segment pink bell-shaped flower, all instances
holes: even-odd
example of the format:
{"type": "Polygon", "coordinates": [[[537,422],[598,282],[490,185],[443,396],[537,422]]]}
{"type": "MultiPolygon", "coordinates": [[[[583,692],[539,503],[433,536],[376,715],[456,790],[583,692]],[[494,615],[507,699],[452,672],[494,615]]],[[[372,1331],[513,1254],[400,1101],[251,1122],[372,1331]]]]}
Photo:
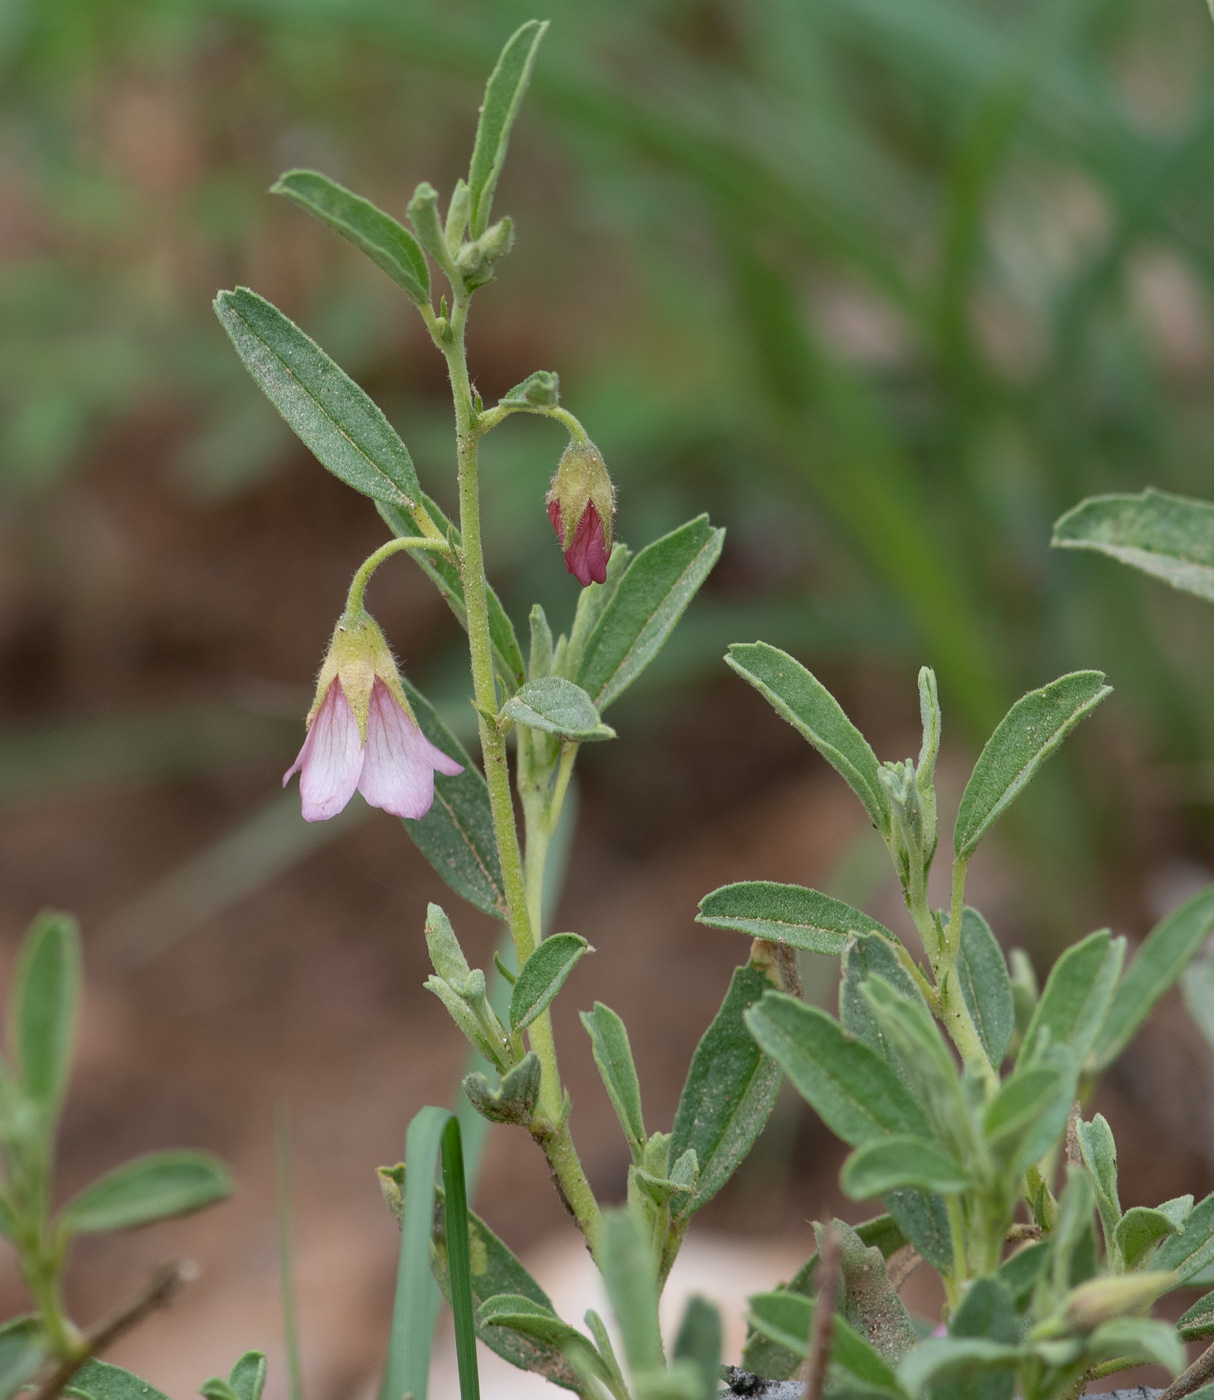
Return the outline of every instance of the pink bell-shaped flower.
{"type": "Polygon", "coordinates": [[[611,553],[615,492],[601,454],[593,444],[585,440],[570,442],[563,454],[546,499],[549,518],[561,542],[568,570],[583,586],[605,582],[607,565],[611,553]]]}
{"type": "Polygon", "coordinates": [[[420,729],[404,693],[394,659],[377,624],[364,611],[355,616],[345,615],[338,623],[319,678],[315,701],[307,718],[308,732],[302,749],[283,779],[284,786],[299,771],[303,818],[307,821],[329,820],[343,810],[357,788],[368,803],[400,817],[416,819],[425,815],[433,803],[435,771],[452,777],[463,771],[462,766],[431,743],[420,729]]]}

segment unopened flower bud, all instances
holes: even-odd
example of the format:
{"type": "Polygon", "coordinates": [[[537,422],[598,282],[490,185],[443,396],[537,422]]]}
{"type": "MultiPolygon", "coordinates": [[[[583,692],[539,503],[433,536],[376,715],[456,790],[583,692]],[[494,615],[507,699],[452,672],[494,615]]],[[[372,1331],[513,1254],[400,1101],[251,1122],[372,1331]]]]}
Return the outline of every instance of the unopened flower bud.
{"type": "Polygon", "coordinates": [[[463,767],[431,743],[421,731],[404,692],[394,659],[379,626],[362,610],[340,618],[319,676],[315,700],[307,718],[308,733],[302,749],[283,779],[284,787],[294,773],[299,771],[303,818],[311,822],[336,817],[358,788],[367,802],[400,817],[418,819],[427,813],[433,801],[435,771],[454,777],[463,767]]]}
{"type": "Polygon", "coordinates": [[[469,291],[481,286],[492,280],[496,263],[510,252],[514,240],[512,220],[508,216],[486,230],[478,239],[463,246],[456,257],[456,265],[469,291]]]}
{"type": "Polygon", "coordinates": [[[1175,1274],[1159,1271],[1094,1278],[1072,1289],[1065,1301],[1064,1310],[1065,1321],[1073,1331],[1089,1332],[1104,1323],[1126,1315],[1145,1312],[1162,1294],[1175,1285],[1175,1274]]]}
{"type": "Polygon", "coordinates": [[[615,492],[601,453],[590,441],[570,441],[562,456],[547,496],[547,508],[550,520],[560,539],[568,570],[583,586],[605,582],[607,565],[611,553],[615,492]]]}

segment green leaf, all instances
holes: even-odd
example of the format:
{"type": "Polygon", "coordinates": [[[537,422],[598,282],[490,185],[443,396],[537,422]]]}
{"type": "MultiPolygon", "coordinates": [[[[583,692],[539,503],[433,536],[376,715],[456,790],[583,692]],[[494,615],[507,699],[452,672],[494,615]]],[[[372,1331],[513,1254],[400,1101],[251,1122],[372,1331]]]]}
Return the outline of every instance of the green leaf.
{"type": "Polygon", "coordinates": [[[479,238],[488,225],[493,195],[505,159],[510,133],[531,76],[539,44],[548,28],[548,21],[531,20],[520,27],[507,41],[488,80],[477,129],[468,178],[470,234],[473,239],[479,238]]]}
{"type": "Polygon", "coordinates": [[[499,402],[505,405],[521,405],[555,407],[559,402],[559,375],[553,371],[538,370],[534,372],[504,395],[499,402]]]}
{"type": "Polygon", "coordinates": [[[697,1046],[677,1108],[670,1145],[670,1157],[676,1161],[689,1149],[694,1149],[700,1172],[695,1190],[680,1210],[681,1217],[689,1217],[717,1193],[745,1158],[770,1115],[782,1077],[778,1065],[762,1052],[746,1028],[746,1014],[772,986],[762,970],[750,965],[736,969],[720,1009],[697,1046]]]}
{"type": "Polygon", "coordinates": [[[566,679],[552,675],[527,681],[503,707],[503,716],[519,724],[580,742],[612,739],[617,736],[615,731],[601,722],[593,703],[581,687],[566,679]]]}
{"type": "Polygon", "coordinates": [[[1028,1304],[1039,1276],[1050,1260],[1051,1244],[1048,1239],[1036,1241],[1021,1248],[1000,1265],[998,1277],[1008,1289],[1018,1310],[1023,1310],[1028,1304]]]}
{"type": "Polygon", "coordinates": [[[1175,587],[1214,602],[1214,504],[1148,488],[1138,495],[1103,495],[1085,499],[1056,521],[1052,543],[1056,547],[1095,550],[1161,579],[1175,587]]]}
{"type": "Polygon", "coordinates": [[[1091,1179],[1104,1234],[1107,1253],[1112,1256],[1114,1252],[1114,1235],[1122,1214],[1119,1195],[1117,1157],[1115,1141],[1109,1125],[1102,1115],[1096,1114],[1090,1123],[1079,1119],[1076,1125],[1076,1134],[1082,1158],[1091,1179]]]}
{"type": "MultiPolygon", "coordinates": [[[[478,1308],[476,1327],[478,1338],[499,1356],[520,1369],[540,1374],[556,1385],[582,1394],[584,1387],[560,1346],[540,1340],[533,1334],[502,1325],[482,1323],[478,1310],[491,1299],[504,1295],[521,1296],[549,1315],[556,1315],[550,1299],[516,1257],[476,1214],[469,1211],[469,1225],[472,1293],[478,1308]]],[[[450,1289],[447,1266],[445,1195],[440,1189],[435,1196],[431,1263],[442,1290],[447,1295],[450,1289]]]]}
{"type": "Polygon", "coordinates": [[[1210,1194],[1192,1209],[1180,1232],[1166,1239],[1152,1260],[1152,1269],[1176,1273],[1176,1287],[1192,1278],[1214,1260],[1214,1194],[1210,1194]]]}
{"type": "Polygon", "coordinates": [[[1083,1063],[1103,1025],[1112,1002],[1124,956],[1125,938],[1112,939],[1108,930],[1098,930],[1067,949],[1057,961],[1051,971],[1024,1036],[1017,1063],[1027,1065],[1047,1046],[1066,1045],[1078,1066],[1083,1063]]]}
{"type": "Polygon", "coordinates": [[[1105,1022],[1093,1048],[1092,1055],[1098,1070],[1110,1065],[1123,1050],[1159,999],[1178,979],[1214,928],[1214,889],[1213,885],[1194,896],[1162,920],[1145,939],[1121,979],[1105,1022]]]}
{"type": "Polygon", "coordinates": [[[1085,1358],[1095,1365],[1104,1360],[1126,1358],[1138,1362],[1153,1362],[1166,1368],[1174,1375],[1183,1370],[1185,1365],[1184,1347],[1174,1328],[1168,1323],[1140,1317],[1122,1317],[1103,1324],[1094,1331],[1088,1340],[1085,1358]]]}
{"type": "Polygon", "coordinates": [[[12,1056],[24,1093],[53,1121],[68,1084],[73,1049],[80,982],[80,940],[76,921],[66,914],[45,911],[34,920],[21,946],[10,1002],[10,1031],[12,1056]]]}
{"type": "Polygon", "coordinates": [[[214,302],[215,311],[248,370],[294,432],[329,471],[362,494],[391,505],[414,507],[421,502],[421,489],[407,448],[370,397],[309,337],[272,304],[245,287],[219,293],[214,302]]]}
{"type": "Polygon", "coordinates": [[[641,1162],[646,1140],[639,1082],[625,1025],[619,1016],[602,1002],[596,1002],[591,1013],[581,1013],[581,1021],[591,1039],[594,1059],[611,1102],[629,1145],[635,1164],[641,1162]]]}
{"type": "Polygon", "coordinates": [[[957,856],[968,859],[988,830],[1067,735],[1111,690],[1100,671],[1074,672],[1022,697],[999,723],[980,755],[962,796],[954,834],[954,846],[957,856]]]}
{"type": "Polygon", "coordinates": [[[500,1333],[505,1330],[564,1355],[576,1363],[579,1371],[588,1371],[598,1379],[609,1382],[614,1374],[587,1337],[548,1309],[521,1295],[499,1295],[487,1299],[477,1312],[478,1335],[495,1330],[500,1333]]]}
{"type": "Polygon", "coordinates": [[[698,1400],[717,1400],[722,1352],[722,1326],[720,1313],[716,1306],[700,1295],[694,1293],[687,1302],[675,1343],[673,1356],[675,1361],[690,1361],[695,1368],[699,1379],[698,1400]]]}
{"type": "Polygon", "coordinates": [[[901,962],[892,941],[878,935],[860,935],[850,942],[843,955],[843,974],[839,990],[840,1020],[845,1030],[869,1046],[907,1082],[901,1058],[894,1053],[881,1020],[861,990],[868,977],[878,976],[909,998],[921,998],[922,994],[901,962]]]}
{"type": "Polygon", "coordinates": [[[632,684],[656,656],[719,557],[725,531],[711,527],[705,514],[645,547],[630,563],[586,640],[576,679],[601,713],[632,684]]]}
{"type": "MultiPolygon", "coordinates": [[[[801,1357],[806,1355],[815,1302],[806,1296],[786,1291],[777,1291],[750,1296],[748,1320],[760,1333],[801,1357]]],[[[836,1316],[833,1323],[834,1333],[830,1357],[831,1362],[868,1387],[897,1395],[901,1395],[901,1387],[894,1372],[876,1349],[841,1317],[836,1316]]]]}
{"type": "Polygon", "coordinates": [[[487,784],[479,768],[425,698],[406,678],[403,687],[424,736],[465,768],[461,775],[434,774],[435,800],[425,816],[417,820],[403,819],[403,825],[415,844],[448,885],[477,909],[500,919],[507,918],[507,904],[495,837],[487,784]]]}
{"type": "Polygon", "coordinates": [[[470,1103],[486,1120],[529,1127],[539,1099],[542,1071],[538,1055],[530,1050],[520,1062],[504,1075],[497,1091],[492,1090],[484,1074],[477,1071],[469,1072],[462,1081],[462,1088],[470,1103]]]}
{"type": "Polygon", "coordinates": [[[842,954],[850,937],[860,933],[879,934],[893,942],[895,936],[881,924],[843,902],[809,888],[766,881],[749,881],[723,886],[702,898],[696,921],[720,929],[734,930],[790,947],[827,954],[842,954]]]}
{"type": "Polygon", "coordinates": [[[236,1394],[226,1380],[216,1377],[211,1377],[204,1381],[199,1388],[199,1393],[207,1400],[238,1400],[236,1394]]]}
{"type": "Polygon", "coordinates": [[[1214,1291],[1207,1294],[1182,1314],[1176,1324],[1177,1332],[1184,1341],[1200,1340],[1214,1335],[1214,1291]]]}
{"type": "Polygon", "coordinates": [[[73,1233],[95,1233],[132,1228],[163,1219],[190,1213],[226,1198],[234,1190],[230,1175],[221,1161],[208,1153],[182,1150],[152,1153],[135,1159],[103,1175],[68,1202],[61,1215],[62,1226],[73,1233]]]}
{"type": "Polygon", "coordinates": [[[430,276],[426,259],[416,240],[402,225],[371,203],[316,171],[297,169],[283,173],[271,188],[271,192],[282,195],[329,226],[361,250],[404,290],[411,300],[420,307],[430,305],[430,276]]]}
{"type": "Polygon", "coordinates": [[[264,1353],[257,1351],[248,1351],[237,1360],[229,1373],[228,1384],[239,1400],[260,1400],[264,1389],[267,1373],[267,1361],[264,1353]]]}
{"type": "MultiPolygon", "coordinates": [[[[524,661],[514,628],[495,591],[487,584],[487,601],[494,666],[508,694],[513,693],[525,678],[524,661]]],[[[466,632],[466,607],[458,567],[450,556],[442,552],[428,553],[412,550],[413,560],[432,581],[466,632]]],[[[398,506],[377,502],[377,511],[396,537],[418,536],[421,532],[421,511],[415,513],[398,506]]],[[[431,521],[457,549],[460,545],[462,536],[436,503],[423,493],[422,508],[431,521]]]]}
{"type": "Polygon", "coordinates": [[[769,990],[758,1004],[745,1013],[745,1021],[759,1045],[781,1065],[796,1089],[809,1101],[829,1128],[855,1148],[890,1134],[904,1134],[925,1139],[931,1135],[926,1115],[892,1068],[865,1044],[848,1036],[832,1017],[787,995],[769,990]]]}
{"type": "Polygon", "coordinates": [[[603,1215],[600,1267],[604,1284],[614,1312],[628,1365],[633,1373],[655,1369],[664,1363],[658,1317],[658,1286],[652,1255],[631,1212],[624,1209],[606,1211],[603,1215]]]}
{"type": "Polygon", "coordinates": [[[1044,1064],[1021,1067],[1004,1081],[986,1107],[983,1117],[983,1135],[992,1154],[1002,1171],[1016,1177],[1040,1159],[1054,1144],[1064,1130],[1074,1097],[1075,1075],[1053,1065],[1044,1064]]]}
{"type": "Polygon", "coordinates": [[[920,1395],[930,1384],[933,1390],[940,1381],[959,1375],[966,1377],[989,1371],[1002,1372],[1014,1369],[1022,1357],[1021,1349],[1017,1346],[982,1337],[949,1336],[942,1338],[929,1338],[909,1353],[899,1367],[899,1378],[906,1391],[913,1397],[920,1395]]]}
{"type": "Polygon", "coordinates": [[[900,1190],[887,1193],[885,1203],[889,1214],[895,1221],[907,1240],[938,1273],[949,1273],[953,1267],[952,1239],[945,1202],[940,1196],[917,1190],[900,1190]]]}
{"type": "MultiPolygon", "coordinates": [[[[1020,1326],[1012,1297],[1006,1285],[996,1278],[982,1277],[970,1284],[950,1322],[949,1333],[951,1338],[979,1338],[1014,1346],[1020,1339],[1020,1326]]],[[[977,1370],[972,1375],[937,1381],[932,1388],[933,1400],[1011,1400],[1015,1379],[1010,1368],[1001,1370],[977,1370]]]]}
{"type": "Polygon", "coordinates": [[[590,949],[587,941],[574,933],[558,933],[540,942],[519,972],[510,999],[510,1024],[513,1031],[520,1031],[530,1025],[545,1011],[578,961],[590,949]]]}
{"type": "MultiPolygon", "coordinates": [[[[840,1240],[840,1280],[842,1288],[841,1308],[844,1318],[857,1332],[868,1340],[887,1363],[894,1367],[916,1341],[915,1325],[890,1281],[881,1247],[867,1244],[858,1232],[836,1218],[830,1225],[840,1240]]],[[[815,1231],[821,1247],[823,1229],[815,1223],[815,1231]]]]}
{"type": "Polygon", "coordinates": [[[1115,1229],[1114,1238],[1127,1269],[1134,1270],[1145,1266],[1152,1257],[1156,1245],[1167,1236],[1178,1233],[1176,1224],[1162,1211],[1144,1207],[1131,1207],[1122,1217],[1115,1229]]]}
{"type": "Polygon", "coordinates": [[[0,1326],[0,1400],[10,1400],[32,1378],[48,1355],[40,1318],[34,1315],[25,1315],[11,1319],[0,1326]]]}
{"type": "Polygon", "coordinates": [[[914,1188],[947,1195],[965,1190],[973,1183],[961,1166],[941,1149],[928,1142],[905,1135],[895,1135],[869,1142],[852,1153],[844,1164],[840,1178],[841,1188],[854,1199],[863,1200],[882,1195],[892,1190],[914,1188]]]}
{"type": "Polygon", "coordinates": [[[62,1393],[77,1400],[168,1400],[167,1396],[132,1373],[114,1365],[92,1358],[80,1368],[64,1388],[62,1393]]]}
{"type": "Polygon", "coordinates": [[[1015,1026],[1015,1012],[1011,982],[1003,954],[987,922],[977,910],[967,907],[963,910],[957,972],[964,1000],[992,1065],[998,1068],[1006,1054],[1015,1026]]]}
{"type": "Polygon", "coordinates": [[[842,776],[862,802],[877,829],[888,839],[890,828],[888,801],[879,779],[879,765],[873,750],[827,689],[798,661],[767,643],[732,644],[725,659],[732,668],[759,691],[782,717],[794,726],[842,776]]]}

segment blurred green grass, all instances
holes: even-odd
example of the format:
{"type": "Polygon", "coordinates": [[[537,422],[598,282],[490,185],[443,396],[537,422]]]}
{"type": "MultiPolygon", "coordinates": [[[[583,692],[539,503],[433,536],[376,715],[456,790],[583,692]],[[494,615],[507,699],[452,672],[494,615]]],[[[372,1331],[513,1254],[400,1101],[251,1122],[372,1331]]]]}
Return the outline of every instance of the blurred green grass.
{"type": "MultiPolygon", "coordinates": [[[[1155,486],[1209,496],[1214,264],[1214,31],[1201,0],[914,0],[551,0],[542,13],[553,20],[499,200],[516,218],[521,244],[479,306],[472,361],[486,399],[535,368],[554,367],[620,480],[622,535],[637,543],[706,507],[731,530],[721,576],[659,678],[699,676],[731,639],[762,635],[805,656],[914,657],[937,667],[948,720],[978,741],[1017,693],[1078,665],[1106,669],[1154,761],[1187,766],[1214,750],[1214,673],[1199,611],[1106,565],[1049,553],[1050,523],[1085,493],[1155,486]]],[[[264,192],[282,166],[312,163],[400,214],[418,178],[449,188],[465,158],[476,97],[502,36],[534,12],[530,0],[25,0],[9,6],[0,39],[0,186],[9,215],[0,222],[0,493],[9,512],[87,464],[98,435],[151,404],[172,404],[180,424],[166,470],[180,491],[211,501],[250,489],[291,460],[289,437],[246,379],[208,313],[213,289],[244,280],[279,301],[384,403],[441,499],[449,430],[439,380],[379,276],[264,192]]],[[[517,617],[536,596],[560,614],[537,502],[560,445],[541,424],[492,439],[487,508],[490,554],[517,617]]],[[[1043,869],[1080,857],[1075,811],[1094,817],[1106,858],[1133,827],[1132,805],[1072,762],[1035,808],[1036,854],[1043,869]]]]}

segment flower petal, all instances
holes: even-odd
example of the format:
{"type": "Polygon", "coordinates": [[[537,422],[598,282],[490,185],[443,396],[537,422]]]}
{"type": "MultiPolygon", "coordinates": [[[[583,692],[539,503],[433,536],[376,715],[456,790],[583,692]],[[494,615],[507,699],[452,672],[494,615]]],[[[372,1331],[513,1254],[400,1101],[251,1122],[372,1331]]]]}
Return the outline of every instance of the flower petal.
{"type": "Polygon", "coordinates": [[[437,749],[422,733],[415,721],[404,711],[383,682],[377,679],[372,692],[368,717],[366,751],[359,788],[367,802],[399,817],[418,819],[428,812],[434,797],[434,769],[451,776],[462,771],[462,766],[437,749]]]}
{"type": "Polygon", "coordinates": [[[284,776],[284,787],[295,772],[299,770],[302,814],[305,821],[311,822],[330,819],[344,809],[357,787],[364,760],[357,723],[339,682],[335,679],[330,685],[295,762],[284,776]]]}
{"type": "Polygon", "coordinates": [[[591,501],[586,507],[578,524],[573,540],[565,554],[568,569],[584,587],[593,582],[604,583],[606,579],[607,554],[604,529],[596,506],[591,501]]]}

